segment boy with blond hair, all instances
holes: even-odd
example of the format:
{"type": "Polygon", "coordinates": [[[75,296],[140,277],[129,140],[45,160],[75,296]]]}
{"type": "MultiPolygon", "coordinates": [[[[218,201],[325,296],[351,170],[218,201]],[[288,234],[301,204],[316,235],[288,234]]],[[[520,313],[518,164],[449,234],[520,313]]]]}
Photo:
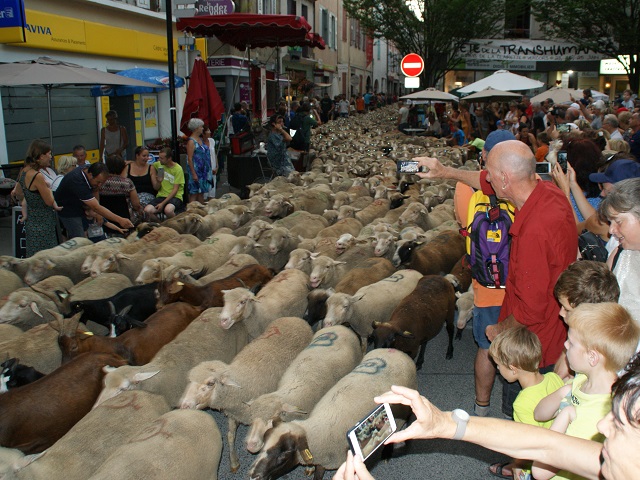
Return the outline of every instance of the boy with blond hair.
{"type": "MultiPolygon", "coordinates": [[[[563,386],[563,380],[555,373],[551,372],[544,374],[540,373],[538,368],[542,355],[542,347],[540,341],[536,335],[525,327],[518,327],[506,330],[498,335],[490,345],[489,354],[496,364],[500,373],[507,382],[519,382],[522,388],[513,404],[513,418],[517,422],[548,428],[552,425],[552,421],[535,421],[534,416],[534,411],[539,401],[563,386]]],[[[510,465],[515,478],[530,478],[530,463],[525,460],[516,460],[505,465],[510,465]]]]}
{"type": "MultiPolygon", "coordinates": [[[[534,415],[536,421],[547,421],[555,419],[551,428],[569,435],[590,440],[603,441],[604,439],[597,429],[597,424],[611,409],[611,386],[618,377],[617,372],[623,369],[635,352],[640,336],[640,329],[626,309],[616,303],[607,302],[595,304],[582,303],[567,315],[565,320],[569,327],[568,338],[565,344],[568,366],[577,374],[573,380],[545,398],[536,407],[534,415]]],[[[537,480],[578,478],[567,472],[557,470],[542,464],[534,463],[533,474],[537,480]]]]}

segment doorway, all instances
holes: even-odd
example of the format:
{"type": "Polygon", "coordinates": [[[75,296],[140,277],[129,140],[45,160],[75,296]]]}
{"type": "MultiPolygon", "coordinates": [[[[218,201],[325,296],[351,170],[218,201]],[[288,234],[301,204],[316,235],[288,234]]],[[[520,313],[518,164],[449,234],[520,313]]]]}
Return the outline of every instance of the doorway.
{"type": "Polygon", "coordinates": [[[120,125],[125,127],[129,141],[126,153],[126,159],[130,160],[134,158],[134,151],[136,147],[136,136],[135,119],[133,95],[126,96],[118,96],[110,97],[109,100],[110,110],[115,110],[118,114],[118,120],[120,125]]]}

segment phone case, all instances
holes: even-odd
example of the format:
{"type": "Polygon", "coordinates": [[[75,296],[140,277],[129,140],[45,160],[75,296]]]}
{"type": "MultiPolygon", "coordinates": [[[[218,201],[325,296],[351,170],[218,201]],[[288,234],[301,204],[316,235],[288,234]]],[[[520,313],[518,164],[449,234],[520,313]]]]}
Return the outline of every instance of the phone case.
{"type": "Polygon", "coordinates": [[[383,404],[375,409],[353,428],[347,432],[347,438],[351,449],[354,455],[359,455],[364,461],[379,448],[396,430],[396,424],[389,404],[383,404]]]}

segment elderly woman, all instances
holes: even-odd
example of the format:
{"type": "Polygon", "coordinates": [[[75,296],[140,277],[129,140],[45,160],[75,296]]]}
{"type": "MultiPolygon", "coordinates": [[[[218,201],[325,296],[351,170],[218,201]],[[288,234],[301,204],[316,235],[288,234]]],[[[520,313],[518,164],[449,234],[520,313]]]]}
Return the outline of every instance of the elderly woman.
{"type": "MultiPolygon", "coordinates": [[[[618,181],[609,192],[599,207],[599,214],[610,222],[609,233],[613,238],[609,242],[617,242],[618,246],[610,254],[608,262],[616,277],[620,286],[620,292],[619,303],[628,310],[636,321],[640,324],[640,177],[618,181]]],[[[619,165],[625,161],[617,161],[619,165]]]]}
{"type": "Polygon", "coordinates": [[[268,138],[266,147],[268,160],[271,166],[279,176],[286,176],[295,170],[294,166],[289,158],[287,150],[287,143],[291,141],[292,137],[287,132],[284,128],[284,118],[280,115],[273,115],[270,119],[269,124],[271,131],[268,138]]]}
{"type": "Polygon", "coordinates": [[[203,140],[202,136],[204,128],[204,122],[200,119],[196,118],[192,118],[188,123],[187,127],[192,133],[187,142],[187,159],[188,165],[185,172],[187,183],[187,189],[189,196],[189,202],[197,201],[204,204],[204,195],[210,191],[212,187],[212,173],[211,160],[208,143],[203,140]]]}
{"type": "MultiPolygon", "coordinates": [[[[569,436],[545,429],[511,421],[486,417],[470,416],[463,411],[443,412],[414,390],[403,387],[392,386],[391,391],[373,399],[378,403],[402,404],[411,407],[417,419],[407,428],[394,434],[386,443],[399,443],[411,439],[431,439],[438,438],[462,440],[514,457],[530,459],[569,471],[588,479],[624,480],[636,478],[640,463],[637,451],[640,446],[640,359],[637,355],[625,369],[626,373],[615,382],[612,389],[612,409],[598,424],[598,430],[606,437],[604,444],[569,436]]],[[[347,460],[337,471],[334,480],[373,480],[364,463],[349,452],[347,460]]]]}
{"type": "Polygon", "coordinates": [[[65,175],[77,167],[78,162],[76,157],[69,155],[65,155],[58,158],[58,174],[50,186],[52,191],[56,190],[60,182],[65,175]]]}

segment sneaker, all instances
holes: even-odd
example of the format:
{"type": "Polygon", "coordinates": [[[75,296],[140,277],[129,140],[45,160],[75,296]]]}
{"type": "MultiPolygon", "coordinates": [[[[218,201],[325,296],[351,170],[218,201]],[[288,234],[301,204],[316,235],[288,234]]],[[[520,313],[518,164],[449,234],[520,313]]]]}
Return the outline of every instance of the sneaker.
{"type": "Polygon", "coordinates": [[[473,413],[474,411],[475,416],[483,417],[487,417],[489,415],[490,405],[482,406],[474,402],[473,413]]]}

